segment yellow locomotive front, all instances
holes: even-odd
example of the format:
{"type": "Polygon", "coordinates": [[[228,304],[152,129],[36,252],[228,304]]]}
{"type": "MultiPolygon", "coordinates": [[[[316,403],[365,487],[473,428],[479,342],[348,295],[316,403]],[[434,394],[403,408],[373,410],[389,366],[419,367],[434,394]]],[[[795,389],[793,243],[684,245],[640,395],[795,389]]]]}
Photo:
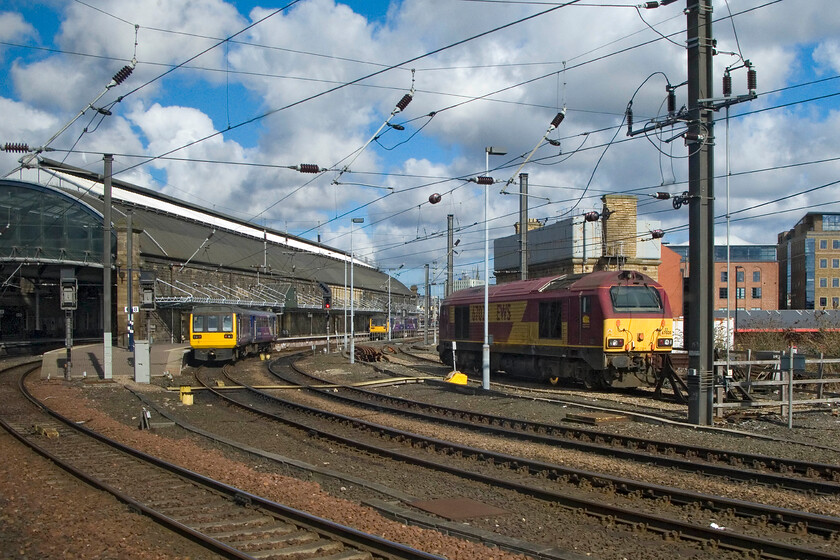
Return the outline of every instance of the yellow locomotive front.
{"type": "Polygon", "coordinates": [[[603,321],[603,348],[607,368],[613,372],[613,386],[630,385],[636,384],[635,380],[623,379],[628,375],[646,383],[655,383],[657,374],[661,369],[663,356],[669,355],[673,347],[673,325],[666,294],[661,287],[644,284],[610,286],[603,301],[605,311],[603,321]]]}
{"type": "Polygon", "coordinates": [[[190,316],[190,344],[193,350],[194,359],[202,361],[223,361],[232,359],[237,345],[237,339],[235,315],[233,309],[220,307],[210,307],[206,308],[196,308],[190,316]]]}

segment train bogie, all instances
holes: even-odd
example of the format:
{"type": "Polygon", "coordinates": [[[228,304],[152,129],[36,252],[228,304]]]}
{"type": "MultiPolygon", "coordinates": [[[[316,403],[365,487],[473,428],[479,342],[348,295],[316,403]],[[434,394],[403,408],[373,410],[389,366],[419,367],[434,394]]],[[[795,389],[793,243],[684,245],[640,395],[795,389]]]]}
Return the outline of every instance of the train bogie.
{"type": "MultiPolygon", "coordinates": [[[[667,296],[661,286],[645,275],[631,271],[571,275],[522,281],[491,287],[488,309],[491,372],[502,371],[508,374],[557,383],[561,379],[573,380],[591,387],[624,387],[656,384],[663,357],[670,352],[672,345],[672,322],[667,296]]],[[[478,371],[482,366],[484,309],[483,288],[473,288],[454,293],[443,302],[441,312],[439,356],[446,363],[453,364],[452,347],[456,345],[456,367],[465,371],[478,371]]]]}

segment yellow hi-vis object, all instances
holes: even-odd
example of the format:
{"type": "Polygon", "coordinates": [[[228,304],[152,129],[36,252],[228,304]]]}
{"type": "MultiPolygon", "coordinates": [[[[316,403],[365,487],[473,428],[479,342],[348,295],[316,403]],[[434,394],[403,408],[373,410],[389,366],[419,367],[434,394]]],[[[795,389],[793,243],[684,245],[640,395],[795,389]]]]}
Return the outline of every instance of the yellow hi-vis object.
{"type": "Polygon", "coordinates": [[[445,379],[445,382],[462,385],[467,385],[467,376],[459,371],[451,371],[445,379]]]}

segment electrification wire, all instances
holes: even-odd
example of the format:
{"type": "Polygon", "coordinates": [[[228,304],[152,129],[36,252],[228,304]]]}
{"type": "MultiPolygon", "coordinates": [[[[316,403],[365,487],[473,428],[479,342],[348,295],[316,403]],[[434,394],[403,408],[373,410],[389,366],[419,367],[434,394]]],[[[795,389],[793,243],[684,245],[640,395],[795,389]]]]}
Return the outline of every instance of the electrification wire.
{"type": "MultiPolygon", "coordinates": [[[[222,131],[218,131],[167,151],[157,156],[150,157],[146,161],[119,171],[122,173],[139,166],[156,160],[160,157],[168,155],[213,138],[225,132],[251,124],[277,113],[305,103],[387,72],[410,64],[416,61],[467,43],[479,38],[486,36],[544,15],[571,4],[575,3],[581,0],[573,0],[568,4],[554,7],[532,15],[527,16],[482,32],[414,57],[365,75],[350,81],[265,112],[249,119],[240,122],[222,131]]],[[[293,0],[297,2],[301,0],[293,0]]]]}

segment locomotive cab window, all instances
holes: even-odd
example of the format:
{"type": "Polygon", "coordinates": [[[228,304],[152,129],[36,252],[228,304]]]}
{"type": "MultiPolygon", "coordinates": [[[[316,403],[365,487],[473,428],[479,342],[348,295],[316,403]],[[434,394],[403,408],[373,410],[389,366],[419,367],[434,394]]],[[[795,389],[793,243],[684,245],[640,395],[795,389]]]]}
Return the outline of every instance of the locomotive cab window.
{"type": "Polygon", "coordinates": [[[615,311],[662,311],[662,302],[659,294],[654,288],[647,286],[614,286],[610,288],[610,296],[615,311]]]}
{"type": "Polygon", "coordinates": [[[455,328],[454,333],[456,339],[469,339],[470,314],[470,310],[469,306],[459,306],[454,309],[455,328]]]}
{"type": "Polygon", "coordinates": [[[233,328],[233,320],[232,315],[228,314],[222,317],[222,332],[232,332],[233,328]]]}
{"type": "Polygon", "coordinates": [[[205,317],[200,315],[193,315],[193,332],[204,332],[204,321],[205,317]]]}
{"type": "Polygon", "coordinates": [[[539,337],[543,339],[562,339],[562,314],[561,301],[549,301],[547,302],[540,302],[539,307],[539,337]]]}

